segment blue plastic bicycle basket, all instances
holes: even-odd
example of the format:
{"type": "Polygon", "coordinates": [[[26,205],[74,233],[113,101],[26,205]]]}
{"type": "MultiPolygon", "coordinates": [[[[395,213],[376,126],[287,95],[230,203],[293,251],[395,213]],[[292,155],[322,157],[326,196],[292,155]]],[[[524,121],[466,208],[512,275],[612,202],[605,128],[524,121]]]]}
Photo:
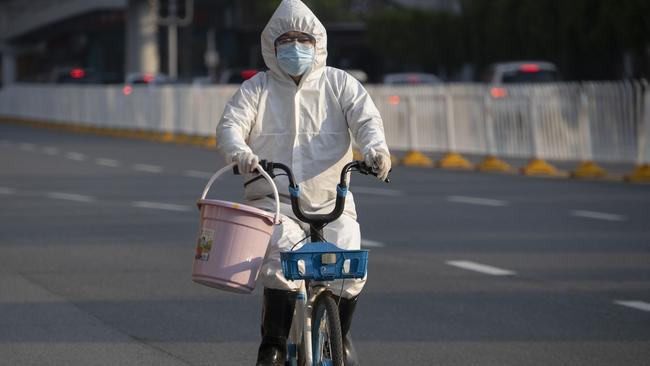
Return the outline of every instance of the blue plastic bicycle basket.
{"type": "Polygon", "coordinates": [[[300,250],[281,252],[281,260],[283,272],[286,279],[291,280],[302,280],[331,281],[337,279],[344,279],[361,278],[365,277],[367,270],[368,254],[368,250],[344,250],[329,242],[314,242],[305,244],[300,250]]]}

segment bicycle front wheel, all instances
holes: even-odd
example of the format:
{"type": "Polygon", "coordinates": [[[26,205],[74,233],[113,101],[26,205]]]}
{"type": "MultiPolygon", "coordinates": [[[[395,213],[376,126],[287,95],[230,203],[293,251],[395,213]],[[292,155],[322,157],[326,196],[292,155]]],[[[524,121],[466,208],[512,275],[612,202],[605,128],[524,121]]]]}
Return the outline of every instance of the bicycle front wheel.
{"type": "Polygon", "coordinates": [[[318,297],[314,305],[312,316],[312,341],[314,366],[344,366],[343,349],[341,327],[337,303],[326,293],[318,297]]]}

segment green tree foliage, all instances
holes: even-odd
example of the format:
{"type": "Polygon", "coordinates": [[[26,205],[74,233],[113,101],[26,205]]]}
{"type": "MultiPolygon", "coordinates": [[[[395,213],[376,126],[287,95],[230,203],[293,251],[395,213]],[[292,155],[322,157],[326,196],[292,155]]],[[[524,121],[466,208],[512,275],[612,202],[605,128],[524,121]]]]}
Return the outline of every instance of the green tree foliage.
{"type": "Polygon", "coordinates": [[[399,8],[377,11],[368,18],[368,31],[370,44],[375,50],[403,68],[419,65],[426,70],[434,71],[443,70],[452,71],[464,63],[470,63],[481,69],[493,62],[526,59],[542,59],[556,62],[569,79],[600,79],[617,77],[622,74],[624,52],[634,56],[636,75],[648,77],[650,73],[648,62],[650,42],[650,0],[460,0],[461,13],[450,13],[399,8]]]}
{"type": "Polygon", "coordinates": [[[450,71],[460,65],[464,51],[464,44],[462,40],[461,27],[461,19],[453,14],[445,12],[431,12],[409,9],[396,10],[389,9],[374,13],[368,20],[367,26],[370,44],[379,54],[404,67],[414,69],[421,65],[425,70],[450,71]]]}

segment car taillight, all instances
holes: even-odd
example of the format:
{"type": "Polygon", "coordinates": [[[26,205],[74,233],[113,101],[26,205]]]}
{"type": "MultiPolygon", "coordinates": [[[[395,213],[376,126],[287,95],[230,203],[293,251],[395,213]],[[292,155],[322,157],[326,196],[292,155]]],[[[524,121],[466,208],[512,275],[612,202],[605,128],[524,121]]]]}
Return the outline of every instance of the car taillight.
{"type": "Polygon", "coordinates": [[[491,89],[490,93],[492,97],[497,99],[507,97],[508,94],[506,89],[505,88],[495,87],[491,89]]]}
{"type": "Polygon", "coordinates": [[[143,81],[148,84],[149,83],[150,83],[155,80],[153,79],[155,78],[153,74],[145,74],[143,77],[143,81]]]}
{"type": "Polygon", "coordinates": [[[132,92],[132,87],[127,85],[123,87],[123,94],[126,95],[130,95],[132,92]]]}
{"type": "Polygon", "coordinates": [[[399,105],[401,101],[401,100],[400,96],[395,95],[393,96],[389,96],[388,99],[388,103],[391,105],[399,105]]]}
{"type": "Polygon", "coordinates": [[[79,68],[75,68],[70,71],[70,77],[72,77],[74,79],[80,79],[84,77],[85,76],[85,72],[84,70],[79,68]]]}
{"type": "Polygon", "coordinates": [[[421,82],[421,78],[417,75],[409,75],[407,78],[407,82],[410,84],[418,84],[421,82]]]}
{"type": "Polygon", "coordinates": [[[524,72],[525,73],[536,73],[540,71],[540,69],[539,65],[535,64],[524,64],[520,67],[520,71],[524,72]]]}
{"type": "Polygon", "coordinates": [[[251,78],[256,75],[259,71],[257,70],[245,70],[240,73],[241,78],[242,78],[245,80],[247,80],[251,78]]]}

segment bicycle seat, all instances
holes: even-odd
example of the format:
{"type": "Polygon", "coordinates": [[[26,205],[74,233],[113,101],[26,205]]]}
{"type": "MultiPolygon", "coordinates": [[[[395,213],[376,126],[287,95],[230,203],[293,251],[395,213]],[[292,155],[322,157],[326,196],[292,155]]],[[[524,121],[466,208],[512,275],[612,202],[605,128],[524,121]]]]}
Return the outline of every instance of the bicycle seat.
{"type": "Polygon", "coordinates": [[[311,242],[305,244],[303,247],[295,251],[289,251],[281,252],[281,260],[283,272],[286,279],[291,280],[302,280],[331,281],[337,279],[342,279],[361,278],[365,277],[367,270],[368,254],[368,250],[344,250],[329,242],[311,242]]]}

